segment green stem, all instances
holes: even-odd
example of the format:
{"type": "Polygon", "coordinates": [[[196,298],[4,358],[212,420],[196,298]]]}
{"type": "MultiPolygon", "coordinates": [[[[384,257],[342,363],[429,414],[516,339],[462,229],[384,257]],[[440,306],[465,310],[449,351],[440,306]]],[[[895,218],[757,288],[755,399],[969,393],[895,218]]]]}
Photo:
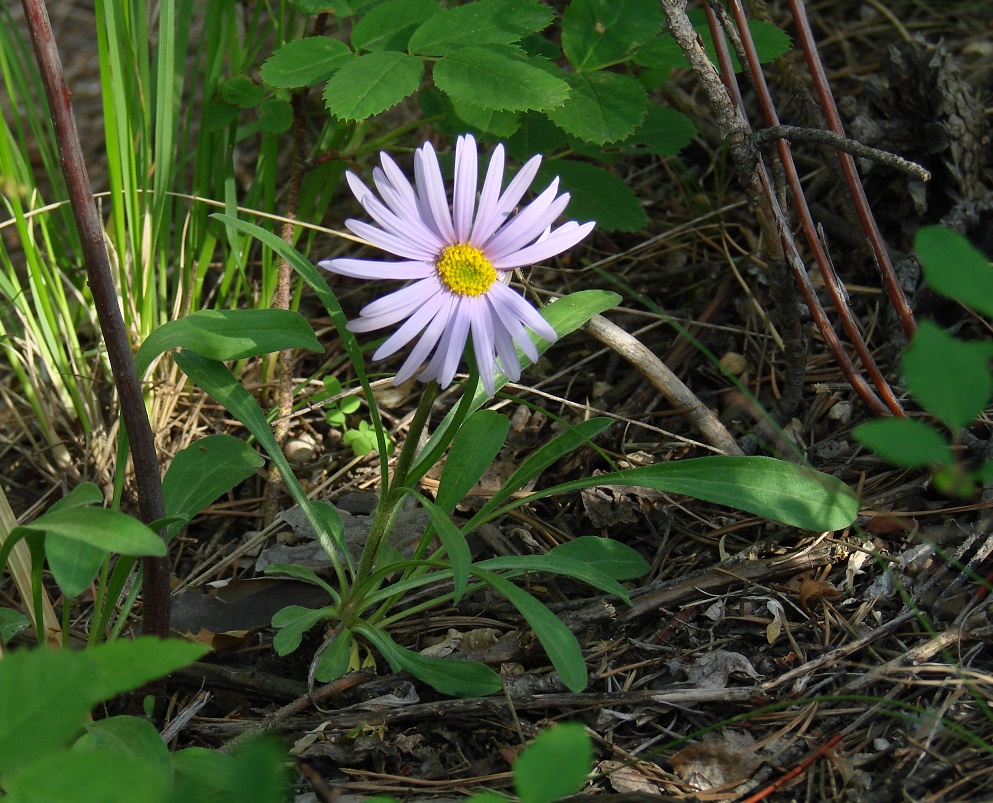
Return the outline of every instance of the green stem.
{"type": "Polygon", "coordinates": [[[408,433],[397,461],[392,482],[387,477],[383,477],[383,489],[355,577],[356,586],[369,576],[394,518],[398,506],[404,498],[408,471],[416,453],[421,434],[428,420],[439,389],[436,382],[431,381],[426,386],[409,428],[408,433]]]}

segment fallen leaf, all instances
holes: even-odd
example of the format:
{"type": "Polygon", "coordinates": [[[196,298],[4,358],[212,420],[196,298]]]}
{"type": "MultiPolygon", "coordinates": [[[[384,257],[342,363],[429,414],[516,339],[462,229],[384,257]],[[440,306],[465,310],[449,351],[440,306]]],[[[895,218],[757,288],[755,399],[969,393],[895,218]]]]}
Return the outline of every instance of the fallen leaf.
{"type": "Polygon", "coordinates": [[[744,781],[758,768],[762,761],[756,752],[755,740],[746,732],[724,728],[719,734],[707,734],[699,744],[691,745],[674,754],[670,760],[675,771],[684,781],[699,792],[744,781]]]}

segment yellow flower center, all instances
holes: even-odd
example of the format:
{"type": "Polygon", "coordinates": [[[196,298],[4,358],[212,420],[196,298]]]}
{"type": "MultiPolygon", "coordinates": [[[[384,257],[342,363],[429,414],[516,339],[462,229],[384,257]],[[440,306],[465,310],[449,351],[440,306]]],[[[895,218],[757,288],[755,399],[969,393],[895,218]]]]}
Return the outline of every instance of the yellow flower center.
{"type": "Polygon", "coordinates": [[[478,296],[484,294],[498,277],[496,270],[480,250],[469,244],[458,244],[445,247],[437,263],[438,274],[444,284],[454,293],[465,296],[478,296]]]}

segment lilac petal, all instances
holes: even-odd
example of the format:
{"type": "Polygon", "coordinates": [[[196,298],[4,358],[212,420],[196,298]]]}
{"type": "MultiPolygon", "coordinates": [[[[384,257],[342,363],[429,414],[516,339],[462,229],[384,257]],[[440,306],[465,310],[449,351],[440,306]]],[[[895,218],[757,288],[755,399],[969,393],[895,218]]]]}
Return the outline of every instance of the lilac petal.
{"type": "Polygon", "coordinates": [[[529,160],[517,173],[511,181],[506,190],[496,203],[493,217],[486,228],[474,233],[477,238],[472,242],[480,248],[492,237],[494,232],[510,215],[532,183],[541,163],[541,155],[536,155],[529,160]]]}
{"type": "Polygon", "coordinates": [[[472,228],[469,241],[475,243],[484,242],[503,220],[495,221],[502,183],[505,163],[504,146],[500,144],[495,148],[490,160],[489,165],[480,195],[475,221],[472,228]]]}
{"type": "Polygon", "coordinates": [[[437,285],[429,280],[421,280],[384,296],[363,308],[358,319],[351,321],[348,326],[349,330],[355,332],[366,332],[390,326],[410,316],[416,309],[429,303],[432,298],[438,294],[437,285]]]}
{"type": "Polygon", "coordinates": [[[352,190],[365,210],[385,232],[401,239],[412,249],[427,246],[433,250],[440,251],[443,245],[436,235],[418,219],[409,220],[397,214],[384,203],[352,174],[348,174],[350,183],[355,182],[352,190]]]}
{"type": "MultiPolygon", "coordinates": [[[[407,178],[389,155],[383,152],[381,156],[382,171],[392,190],[400,201],[403,207],[410,209],[419,220],[419,206],[417,194],[407,178]]],[[[376,175],[374,170],[374,180],[376,175]]],[[[377,187],[381,186],[377,182],[377,187]]],[[[399,212],[399,207],[395,211],[399,212]]]]}
{"type": "Polygon", "coordinates": [[[454,171],[453,212],[454,233],[457,242],[467,242],[470,235],[475,204],[478,175],[478,159],[476,141],[470,134],[458,139],[456,151],[454,171]]]}
{"type": "Polygon", "coordinates": [[[445,245],[438,236],[421,218],[416,199],[412,191],[410,200],[397,192],[380,168],[374,168],[373,177],[384,203],[396,216],[402,223],[398,228],[409,226],[419,232],[419,236],[425,243],[430,242],[439,253],[445,245]]]}
{"type": "Polygon", "coordinates": [[[465,297],[454,298],[453,308],[449,315],[449,322],[443,334],[433,357],[419,377],[426,381],[430,379],[437,380],[441,388],[446,388],[452,381],[465,347],[469,325],[469,317],[464,307],[465,297]]]}
{"type": "Polygon", "coordinates": [[[383,250],[408,259],[423,261],[433,261],[437,253],[428,242],[415,244],[405,237],[378,228],[365,222],[353,219],[348,219],[345,224],[348,229],[372,245],[383,250]]]}
{"type": "Polygon", "coordinates": [[[436,315],[445,301],[440,294],[436,294],[428,302],[415,307],[405,322],[377,348],[373,355],[374,360],[386,359],[408,343],[424,329],[436,315]]]}
{"type": "Polygon", "coordinates": [[[440,338],[448,326],[454,301],[453,297],[449,295],[441,298],[440,305],[435,316],[423,333],[395,376],[394,383],[398,385],[410,378],[424,362],[430,352],[437,345],[440,338]]]}
{"type": "Polygon", "coordinates": [[[430,143],[425,143],[414,155],[415,176],[422,219],[446,242],[452,245],[455,241],[455,235],[444,182],[436,154],[430,143]]]}
{"type": "Polygon", "coordinates": [[[564,194],[556,198],[557,178],[546,190],[498,231],[486,245],[485,251],[490,259],[498,259],[533,243],[544,234],[549,225],[561,215],[569,201],[569,193],[564,194]]]}
{"type": "Polygon", "coordinates": [[[499,259],[491,259],[494,268],[501,270],[506,270],[536,264],[569,249],[588,235],[595,225],[592,221],[580,225],[571,220],[554,230],[542,240],[515,252],[510,253],[499,259]]]}
{"type": "Polygon", "coordinates": [[[336,258],[319,262],[319,266],[334,273],[347,277],[369,280],[412,280],[425,278],[436,273],[436,268],[433,262],[411,261],[388,261],[345,258],[336,258]]]}
{"type": "Polygon", "coordinates": [[[490,288],[489,295],[492,302],[502,307],[500,318],[505,322],[510,315],[527,326],[544,339],[553,342],[559,337],[551,326],[525,299],[509,288],[499,283],[495,283],[490,288]]]}
{"type": "Polygon", "coordinates": [[[510,380],[515,382],[519,380],[521,375],[521,365],[514,344],[514,340],[508,329],[500,318],[493,317],[494,342],[500,359],[500,366],[503,372],[510,380]]]}
{"type": "Polygon", "coordinates": [[[470,316],[474,352],[481,380],[489,396],[493,396],[495,392],[495,381],[494,377],[496,369],[494,347],[493,323],[489,307],[484,297],[474,299],[467,305],[470,316]]]}
{"type": "MultiPolygon", "coordinates": [[[[539,358],[537,347],[522,323],[515,307],[510,304],[505,303],[499,294],[492,294],[488,296],[488,300],[493,310],[494,319],[499,322],[513,340],[530,360],[532,364],[537,362],[539,358]]],[[[515,298],[519,298],[516,293],[510,292],[515,298]]]]}

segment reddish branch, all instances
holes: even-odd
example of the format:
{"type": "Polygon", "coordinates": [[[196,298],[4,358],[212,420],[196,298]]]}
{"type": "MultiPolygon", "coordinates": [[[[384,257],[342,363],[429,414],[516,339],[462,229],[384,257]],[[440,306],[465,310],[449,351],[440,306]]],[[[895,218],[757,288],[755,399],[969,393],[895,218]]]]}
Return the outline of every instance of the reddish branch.
{"type": "MultiPolygon", "coordinates": [[[[48,102],[69,199],[83,254],[88,281],[119,397],[122,417],[128,435],[135,473],[140,517],[146,524],[165,519],[165,512],[160,474],[153,437],[122,314],[118,303],[108,254],[105,246],[103,225],[97,210],[80,145],[68,88],[44,0],[22,0],[34,50],[48,102]]],[[[169,559],[145,557],[143,561],[143,632],[165,637],[169,634],[170,610],[169,559]]]]}

